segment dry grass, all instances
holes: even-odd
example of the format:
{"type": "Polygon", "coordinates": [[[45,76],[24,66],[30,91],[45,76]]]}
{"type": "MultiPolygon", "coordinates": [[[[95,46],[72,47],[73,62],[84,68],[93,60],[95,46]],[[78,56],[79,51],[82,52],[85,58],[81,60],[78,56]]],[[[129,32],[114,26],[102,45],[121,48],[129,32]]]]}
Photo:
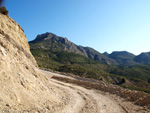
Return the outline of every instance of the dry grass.
{"type": "Polygon", "coordinates": [[[114,94],[121,97],[122,99],[123,97],[126,101],[130,101],[137,105],[142,106],[146,106],[149,110],[150,108],[150,94],[144,93],[145,92],[136,91],[132,91],[128,89],[121,88],[121,87],[109,84],[107,84],[102,81],[96,82],[95,80],[95,83],[92,79],[90,82],[90,79],[85,79],[84,77],[83,81],[81,77],[79,81],[79,77],[78,79],[71,79],[64,77],[54,76],[51,78],[57,79],[55,80],[63,81],[63,82],[76,84],[84,87],[87,88],[99,90],[106,92],[109,92],[110,94],[114,94]]]}

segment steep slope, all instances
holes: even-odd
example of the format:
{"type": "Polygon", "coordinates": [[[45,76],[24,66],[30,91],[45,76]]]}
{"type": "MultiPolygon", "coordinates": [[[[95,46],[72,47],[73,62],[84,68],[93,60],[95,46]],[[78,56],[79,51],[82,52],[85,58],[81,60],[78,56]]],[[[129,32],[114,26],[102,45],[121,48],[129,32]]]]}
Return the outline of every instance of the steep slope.
{"type": "Polygon", "coordinates": [[[144,52],[146,53],[142,53],[134,58],[134,62],[135,61],[142,64],[150,65],[150,52],[144,52]]]}
{"type": "Polygon", "coordinates": [[[116,61],[100,53],[92,48],[87,47],[83,47],[86,52],[88,56],[88,58],[98,61],[99,61],[106,64],[116,65],[118,63],[116,61]]]}
{"type": "Polygon", "coordinates": [[[79,46],[71,42],[66,38],[60,37],[55,35],[55,34],[50,33],[46,32],[48,33],[42,34],[37,36],[35,40],[29,42],[31,49],[35,49],[39,48],[52,51],[61,51],[72,52],[78,54],[83,55],[91,59],[99,61],[103,63],[110,64],[116,64],[116,62],[112,59],[111,59],[104,55],[91,48],[87,47],[85,47],[79,46]]]}
{"type": "MultiPolygon", "coordinates": [[[[48,107],[59,107],[56,105],[61,105],[61,103],[59,99],[54,92],[57,88],[53,86],[49,83],[47,78],[43,75],[41,73],[37,67],[36,61],[35,60],[30,52],[29,45],[23,30],[21,28],[16,22],[6,15],[0,14],[0,112],[8,113],[8,112],[12,113],[27,112],[39,112],[37,111],[45,112],[45,110],[48,110],[48,107]]],[[[58,93],[62,91],[58,90],[57,89],[58,93]]]]}

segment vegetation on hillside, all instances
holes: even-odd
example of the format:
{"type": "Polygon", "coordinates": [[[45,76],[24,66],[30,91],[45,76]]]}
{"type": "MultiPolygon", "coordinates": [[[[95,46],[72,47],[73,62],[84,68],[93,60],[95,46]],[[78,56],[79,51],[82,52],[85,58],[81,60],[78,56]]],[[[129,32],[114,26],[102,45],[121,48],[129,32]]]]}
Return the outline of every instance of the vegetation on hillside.
{"type": "Polygon", "coordinates": [[[47,33],[39,35],[38,35],[35,40],[29,42],[31,48],[33,49],[37,49],[41,48],[46,50],[55,51],[62,51],[71,52],[81,55],[86,56],[86,57],[103,63],[108,64],[118,64],[112,59],[111,59],[108,57],[100,53],[92,48],[88,47],[85,47],[79,46],[73,43],[66,38],[60,37],[52,33],[47,33]]]}
{"type": "Polygon", "coordinates": [[[150,89],[150,84],[147,82],[150,81],[150,74],[149,69],[150,71],[150,66],[141,65],[137,66],[113,66],[104,64],[94,60],[88,58],[84,56],[69,52],[61,51],[55,51],[40,49],[31,49],[31,51],[38,63],[39,67],[52,70],[55,71],[63,72],[83,77],[96,79],[101,81],[101,80],[118,85],[122,86],[123,87],[132,89],[141,90],[146,92],[150,92],[149,87],[150,89]]]}
{"type": "Polygon", "coordinates": [[[70,79],[65,77],[55,76],[51,77],[57,80],[62,81],[63,81],[67,83],[70,83],[79,85],[89,89],[93,89],[100,90],[105,92],[109,92],[111,94],[115,94],[120,97],[126,99],[124,100],[130,101],[137,105],[141,106],[145,106],[149,108],[150,108],[150,95],[146,93],[142,92],[139,92],[141,91],[145,91],[149,93],[150,93],[150,90],[144,90],[141,88],[136,89],[138,88],[133,89],[136,90],[140,90],[140,91],[132,91],[128,89],[124,89],[117,86],[112,85],[104,83],[105,82],[99,81],[88,79],[84,79],[80,77],[75,77],[75,79],[70,79]]]}
{"type": "Polygon", "coordinates": [[[5,14],[3,15],[8,15],[8,11],[5,7],[5,6],[1,7],[0,8],[0,13],[5,14]]]}
{"type": "Polygon", "coordinates": [[[74,75],[83,77],[96,79],[101,81],[102,80],[112,84],[119,85],[126,88],[142,90],[146,92],[150,92],[149,87],[150,89],[150,66],[148,65],[144,65],[142,64],[146,64],[150,60],[148,59],[150,54],[148,53],[144,53],[138,56],[136,56],[133,54],[126,51],[117,51],[110,54],[106,53],[102,54],[92,48],[79,46],[71,42],[66,38],[60,37],[52,33],[48,33],[42,34],[37,36],[35,40],[29,42],[31,49],[31,51],[37,61],[39,67],[56,71],[68,73],[70,75],[74,75]]]}

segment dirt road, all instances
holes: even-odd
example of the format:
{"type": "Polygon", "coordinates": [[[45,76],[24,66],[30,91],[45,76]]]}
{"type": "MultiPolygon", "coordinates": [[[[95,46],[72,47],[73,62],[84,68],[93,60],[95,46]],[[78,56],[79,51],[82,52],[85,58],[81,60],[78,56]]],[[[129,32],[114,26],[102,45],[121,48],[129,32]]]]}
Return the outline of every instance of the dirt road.
{"type": "MultiPolygon", "coordinates": [[[[126,104],[126,102],[123,103],[118,101],[114,98],[112,98],[112,96],[105,95],[104,93],[100,93],[100,91],[97,91],[93,89],[87,89],[80,86],[74,85],[75,84],[66,83],[59,81],[56,80],[51,78],[53,76],[64,76],[59,74],[53,73],[46,71],[41,71],[49,78],[53,85],[57,86],[59,88],[64,91],[64,93],[58,95],[61,95],[65,97],[63,101],[64,105],[61,109],[58,110],[54,113],[135,113],[139,112],[141,113],[145,112],[138,107],[134,105],[131,104],[133,103],[126,104]],[[128,109],[127,107],[128,105],[128,109]],[[127,106],[124,106],[125,105],[127,106]],[[132,109],[129,109],[130,108],[132,109]]],[[[69,78],[72,79],[74,78],[69,78]]]]}

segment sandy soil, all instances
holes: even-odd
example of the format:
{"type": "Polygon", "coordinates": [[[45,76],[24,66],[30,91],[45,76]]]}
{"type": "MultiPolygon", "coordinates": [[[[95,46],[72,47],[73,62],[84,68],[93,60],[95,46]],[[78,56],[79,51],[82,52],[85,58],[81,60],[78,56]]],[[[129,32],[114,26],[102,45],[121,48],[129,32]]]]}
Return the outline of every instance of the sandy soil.
{"type": "MultiPolygon", "coordinates": [[[[125,101],[119,97],[106,93],[92,89],[87,89],[76,85],[55,80],[50,77],[55,76],[59,76],[68,77],[63,75],[41,70],[50,80],[50,82],[54,85],[58,87],[65,92],[63,95],[65,97],[63,101],[64,105],[62,108],[54,112],[57,113],[146,113],[146,111],[141,107],[135,105],[130,102],[125,101]]],[[[75,79],[73,78],[69,77],[71,79],[75,79]]]]}

